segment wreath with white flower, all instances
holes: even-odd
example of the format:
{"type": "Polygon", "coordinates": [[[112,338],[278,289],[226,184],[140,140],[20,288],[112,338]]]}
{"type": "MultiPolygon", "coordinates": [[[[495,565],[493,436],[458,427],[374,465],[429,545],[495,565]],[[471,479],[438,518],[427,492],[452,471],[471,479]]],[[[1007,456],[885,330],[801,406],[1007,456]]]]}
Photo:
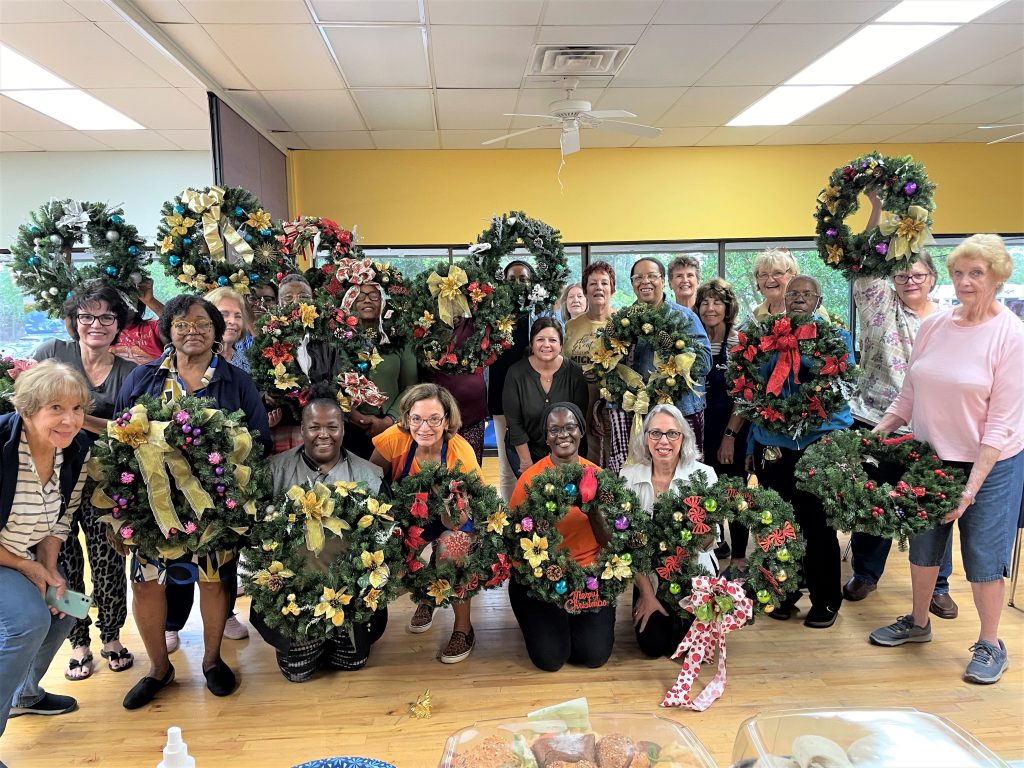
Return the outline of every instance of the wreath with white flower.
{"type": "Polygon", "coordinates": [[[438,463],[427,463],[420,471],[401,480],[393,487],[395,519],[404,531],[405,570],[403,581],[417,603],[430,603],[438,607],[469,599],[480,590],[498,587],[508,578],[510,563],[505,553],[502,531],[509,525],[506,511],[494,488],[483,483],[477,473],[461,471],[461,466],[451,469],[438,463]],[[429,542],[422,537],[428,527],[440,524],[444,529],[439,537],[433,540],[433,552],[428,562],[421,556],[429,542]]]}
{"type": "Polygon", "coordinates": [[[269,211],[265,211],[256,197],[242,188],[209,186],[201,190],[189,188],[173,199],[164,203],[157,235],[161,260],[167,273],[185,287],[197,293],[205,293],[217,287],[231,287],[243,295],[249,293],[251,286],[272,282],[295,270],[294,260],[281,252],[269,211]],[[229,258],[224,240],[233,252],[234,260],[229,258]]]}
{"type": "Polygon", "coordinates": [[[14,389],[14,383],[18,375],[36,364],[35,360],[30,359],[26,360],[16,359],[3,355],[0,359],[0,414],[9,413],[15,410],[11,399],[14,389]]]}
{"type": "Polygon", "coordinates": [[[505,531],[506,547],[513,561],[513,576],[534,598],[562,605],[568,613],[586,612],[614,604],[634,574],[650,571],[652,553],[647,516],[635,496],[616,474],[575,463],[568,463],[545,470],[534,477],[525,501],[510,512],[510,527],[505,531]],[[607,542],[599,549],[594,563],[582,567],[563,544],[563,538],[556,525],[570,512],[570,507],[575,507],[589,517],[595,517],[603,523],[607,542]]]}
{"type": "Polygon", "coordinates": [[[352,258],[340,260],[324,265],[318,270],[325,282],[322,289],[337,301],[339,307],[347,312],[352,308],[359,294],[359,287],[363,285],[376,285],[380,291],[382,300],[380,320],[377,327],[368,339],[382,349],[390,348],[399,349],[404,345],[407,331],[408,293],[402,273],[388,262],[352,258]]]}
{"type": "Polygon", "coordinates": [[[888,277],[897,271],[909,269],[928,241],[934,207],[933,193],[936,186],[928,179],[925,167],[908,156],[886,156],[873,152],[858,158],[831,173],[828,183],[817,198],[816,219],[817,244],[820,256],[826,264],[842,272],[847,279],[859,277],[888,277]],[[881,200],[882,215],[878,225],[854,236],[845,222],[846,218],[858,210],[860,192],[875,191],[881,200]]]}
{"type": "Polygon", "coordinates": [[[306,216],[287,222],[280,223],[281,233],[277,235],[280,252],[294,260],[298,269],[316,291],[328,280],[330,272],[323,269],[345,259],[360,257],[360,250],[355,243],[355,233],[342,227],[332,220],[324,217],[306,216]]]}
{"type": "Polygon", "coordinates": [[[246,427],[242,410],[228,413],[216,408],[213,400],[186,396],[166,403],[145,394],[128,410],[118,415],[93,445],[87,469],[91,479],[97,482],[90,501],[96,509],[111,510],[99,519],[111,527],[114,535],[146,556],[172,559],[187,553],[206,554],[213,551],[236,548],[245,539],[258,511],[256,505],[270,490],[270,475],[260,447],[246,427]]]}
{"type": "Polygon", "coordinates": [[[283,402],[290,413],[297,419],[311,395],[311,384],[308,374],[303,372],[298,362],[298,350],[305,336],[312,333],[321,312],[315,304],[299,302],[273,309],[255,320],[256,330],[248,356],[253,380],[259,390],[283,402]]]}
{"type": "Polygon", "coordinates": [[[134,307],[139,283],[145,278],[145,266],[152,260],[136,228],[125,221],[123,209],[106,204],[68,200],[49,202],[30,214],[31,223],[19,225],[18,234],[11,246],[13,274],[19,287],[35,297],[37,307],[52,317],[61,317],[64,301],[84,282],[98,278],[121,293],[127,307],[134,307]],[[72,248],[87,241],[95,263],[78,267],[72,263],[72,248]]]}
{"type": "Polygon", "coordinates": [[[243,553],[245,591],[252,597],[252,605],[267,625],[295,641],[335,637],[350,630],[353,624],[364,623],[397,596],[401,582],[399,576],[402,566],[402,531],[394,521],[391,505],[371,497],[365,483],[338,482],[328,485],[318,483],[293,486],[276,497],[252,528],[251,545],[243,553]]]}

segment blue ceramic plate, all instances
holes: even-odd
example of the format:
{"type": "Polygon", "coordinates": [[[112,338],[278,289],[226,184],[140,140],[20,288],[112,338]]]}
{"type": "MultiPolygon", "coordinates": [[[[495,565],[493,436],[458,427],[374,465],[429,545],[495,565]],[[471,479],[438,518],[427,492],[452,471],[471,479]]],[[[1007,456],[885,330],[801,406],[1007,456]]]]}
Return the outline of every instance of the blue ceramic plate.
{"type": "Polygon", "coordinates": [[[295,766],[292,768],[396,768],[392,765],[375,759],[359,757],[333,757],[318,759],[295,766]]]}

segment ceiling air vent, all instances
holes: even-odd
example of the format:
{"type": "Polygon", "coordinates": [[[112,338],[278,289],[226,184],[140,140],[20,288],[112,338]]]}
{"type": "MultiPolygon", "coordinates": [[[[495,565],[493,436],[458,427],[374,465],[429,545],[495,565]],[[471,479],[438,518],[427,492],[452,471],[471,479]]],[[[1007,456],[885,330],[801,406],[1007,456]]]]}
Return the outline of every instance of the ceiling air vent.
{"type": "Polygon", "coordinates": [[[562,45],[539,45],[534,48],[529,75],[556,76],[589,76],[614,75],[622,65],[631,49],[631,45],[571,46],[562,45]]]}

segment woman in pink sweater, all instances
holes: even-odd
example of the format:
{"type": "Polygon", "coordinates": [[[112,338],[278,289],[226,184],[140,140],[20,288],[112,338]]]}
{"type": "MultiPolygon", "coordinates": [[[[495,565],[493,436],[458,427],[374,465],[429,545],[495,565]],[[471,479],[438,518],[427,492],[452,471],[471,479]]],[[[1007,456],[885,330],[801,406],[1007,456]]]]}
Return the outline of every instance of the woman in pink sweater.
{"type": "Polygon", "coordinates": [[[945,523],[912,539],[910,553],[913,594],[913,613],[871,633],[870,640],[877,645],[892,646],[932,640],[928,609],[944,548],[952,532],[952,521],[959,520],[962,558],[980,620],[979,640],[969,649],[974,653],[963,678],[970,683],[989,684],[997,682],[1008,665],[1007,650],[997,635],[1000,615],[1024,483],[1024,324],[995,298],[1012,271],[1012,261],[1000,236],[985,234],[969,237],[950,254],[946,263],[960,304],[951,311],[934,314],[923,323],[914,346],[907,375],[900,393],[874,431],[886,433],[911,422],[916,437],[929,443],[942,460],[968,471],[968,482],[956,509],[947,516],[945,523]]]}

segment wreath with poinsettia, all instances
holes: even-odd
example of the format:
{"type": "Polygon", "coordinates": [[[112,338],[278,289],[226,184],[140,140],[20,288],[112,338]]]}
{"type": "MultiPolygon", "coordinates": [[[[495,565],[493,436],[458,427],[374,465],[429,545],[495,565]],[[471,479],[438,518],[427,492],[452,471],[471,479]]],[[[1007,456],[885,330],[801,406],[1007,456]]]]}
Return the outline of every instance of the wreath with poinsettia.
{"type": "Polygon", "coordinates": [[[568,613],[577,613],[599,609],[615,602],[634,574],[649,571],[652,557],[648,518],[634,494],[618,476],[588,464],[569,463],[545,470],[534,477],[525,501],[509,512],[511,525],[505,531],[506,547],[513,562],[513,576],[534,598],[562,605],[568,613]],[[605,542],[600,548],[592,565],[581,566],[563,544],[563,537],[556,526],[569,512],[575,506],[585,515],[603,521],[605,542]]]}
{"type": "Polygon", "coordinates": [[[476,472],[463,472],[460,464],[453,469],[436,463],[426,463],[418,473],[406,477],[393,486],[395,519],[404,531],[405,567],[403,581],[416,603],[429,603],[439,607],[468,599],[481,590],[500,586],[509,576],[510,563],[505,554],[502,531],[508,524],[506,511],[494,488],[484,483],[476,472]],[[443,529],[437,538],[427,541],[423,535],[438,527],[443,529]],[[422,554],[428,543],[433,543],[433,552],[429,561],[423,559],[422,554]]]}
{"type": "Polygon", "coordinates": [[[281,233],[277,235],[280,251],[283,255],[291,257],[296,263],[298,271],[303,273],[314,289],[320,288],[327,279],[328,273],[321,271],[321,266],[327,266],[354,255],[358,256],[359,250],[355,243],[355,236],[353,232],[343,228],[332,220],[325,217],[305,216],[280,224],[281,233]],[[317,264],[318,257],[327,263],[317,264]]]}
{"type": "Polygon", "coordinates": [[[252,606],[268,625],[293,640],[327,639],[349,631],[353,624],[365,623],[397,596],[401,584],[402,556],[402,531],[393,518],[391,505],[372,497],[365,483],[338,482],[330,484],[304,483],[277,495],[252,527],[251,544],[243,553],[245,591],[252,597],[252,606]]]}
{"type": "Polygon", "coordinates": [[[90,499],[93,507],[110,511],[99,519],[111,527],[115,536],[147,556],[172,559],[187,553],[206,554],[215,550],[233,549],[245,540],[257,513],[256,505],[270,490],[270,475],[260,447],[246,427],[242,410],[228,413],[216,408],[213,399],[185,396],[167,403],[145,394],[128,410],[118,415],[93,445],[87,473],[97,484],[90,499]]]}
{"type": "Polygon", "coordinates": [[[201,190],[189,188],[173,199],[164,203],[157,235],[161,260],[168,275],[175,278],[182,286],[197,293],[205,293],[217,287],[231,287],[243,295],[250,293],[250,286],[273,282],[296,270],[293,259],[281,252],[270,215],[255,196],[240,187],[209,186],[201,190]],[[229,259],[224,240],[234,253],[234,259],[229,259]]]}
{"type": "Polygon", "coordinates": [[[134,307],[139,283],[145,278],[145,266],[152,260],[136,228],[125,221],[123,208],[110,208],[108,204],[76,201],[69,199],[47,203],[30,214],[31,223],[20,225],[17,236],[11,245],[12,268],[16,282],[24,291],[35,297],[37,307],[51,317],[61,317],[64,302],[77,287],[88,280],[99,279],[111,286],[122,295],[127,306],[134,307]],[[78,267],[72,263],[72,248],[87,241],[95,263],[78,267]]]}
{"type": "Polygon", "coordinates": [[[9,413],[15,410],[11,399],[14,389],[14,383],[18,375],[25,370],[34,366],[37,362],[31,359],[27,360],[16,359],[3,355],[0,359],[0,414],[9,413]]]}
{"type": "Polygon", "coordinates": [[[834,324],[817,316],[776,314],[749,323],[738,334],[739,343],[730,349],[727,382],[735,399],[735,409],[749,421],[773,432],[781,432],[795,439],[825,423],[847,404],[859,371],[855,366],[843,334],[834,324]]]}
{"type": "Polygon", "coordinates": [[[259,390],[282,401],[292,416],[298,418],[311,395],[311,384],[308,374],[303,371],[298,362],[298,350],[306,334],[313,335],[321,311],[315,303],[300,302],[273,309],[255,320],[256,331],[248,356],[253,380],[259,390]]]}
{"type": "Polygon", "coordinates": [[[936,185],[929,180],[924,166],[908,156],[886,156],[873,151],[832,172],[827,185],[818,196],[816,212],[816,240],[820,256],[826,264],[840,271],[849,279],[860,277],[887,277],[898,271],[908,269],[921,252],[929,237],[934,207],[933,195],[936,185]],[[860,192],[876,191],[881,201],[882,215],[878,225],[854,236],[845,222],[846,218],[858,210],[860,192]]]}
{"type": "Polygon", "coordinates": [[[944,464],[928,445],[917,440],[911,435],[891,437],[861,429],[832,432],[806,449],[796,467],[797,486],[821,499],[830,526],[843,531],[856,531],[897,540],[901,549],[905,549],[908,538],[944,522],[946,515],[958,506],[966,481],[965,472],[944,464]]]}
{"type": "Polygon", "coordinates": [[[340,260],[322,266],[318,271],[323,277],[323,290],[336,300],[339,308],[349,313],[358,297],[360,286],[374,284],[380,289],[382,299],[380,320],[376,329],[368,329],[367,340],[382,349],[400,349],[404,344],[407,331],[408,293],[401,271],[387,262],[353,258],[340,260]]]}

